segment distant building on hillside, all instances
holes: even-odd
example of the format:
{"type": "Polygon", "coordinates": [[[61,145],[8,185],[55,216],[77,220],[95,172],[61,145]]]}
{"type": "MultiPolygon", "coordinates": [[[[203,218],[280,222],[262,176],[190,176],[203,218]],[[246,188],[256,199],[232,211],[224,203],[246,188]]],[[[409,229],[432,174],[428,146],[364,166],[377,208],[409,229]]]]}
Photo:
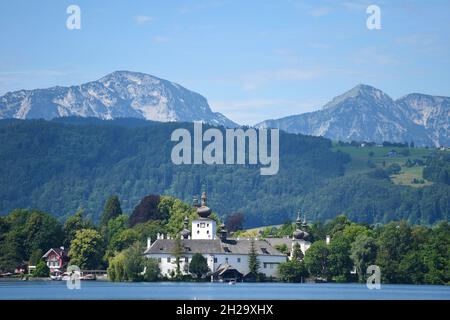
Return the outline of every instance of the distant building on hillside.
{"type": "MultiPolygon", "coordinates": [[[[197,209],[198,218],[193,220],[191,226],[192,234],[189,228],[189,220],[185,217],[184,228],[179,235],[182,248],[180,268],[183,274],[187,274],[189,265],[195,253],[200,253],[206,258],[210,272],[209,276],[216,280],[240,280],[249,276],[248,262],[252,244],[260,264],[259,272],[268,277],[277,278],[277,266],[288,259],[287,255],[274,248],[271,242],[283,241],[291,248],[295,242],[299,242],[303,253],[307,250],[310,244],[307,240],[308,234],[301,229],[301,219],[297,218],[297,229],[294,233],[293,239],[269,239],[265,240],[254,238],[229,238],[224,224],[220,225],[217,237],[216,221],[210,218],[211,210],[207,205],[206,193],[202,193],[201,206],[194,197],[194,205],[197,209]]],[[[175,273],[176,267],[176,258],[174,254],[178,240],[159,234],[155,242],[148,240],[147,247],[144,253],[147,258],[157,258],[162,275],[169,277],[175,273]]]]}

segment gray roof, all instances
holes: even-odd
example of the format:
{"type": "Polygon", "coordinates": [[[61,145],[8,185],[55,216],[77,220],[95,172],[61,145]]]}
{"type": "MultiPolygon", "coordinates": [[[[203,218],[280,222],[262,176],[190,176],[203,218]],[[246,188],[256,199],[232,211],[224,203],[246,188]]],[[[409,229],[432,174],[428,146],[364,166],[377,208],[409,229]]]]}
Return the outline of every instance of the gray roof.
{"type": "Polygon", "coordinates": [[[286,244],[290,250],[290,248],[293,242],[303,242],[307,243],[309,242],[303,239],[294,239],[286,237],[283,238],[267,238],[265,239],[270,245],[274,247],[278,245],[281,245],[286,244]]]}
{"type": "MultiPolygon", "coordinates": [[[[183,253],[188,254],[200,253],[205,254],[248,254],[250,251],[252,241],[247,239],[228,239],[224,242],[219,239],[210,240],[184,239],[180,241],[183,245],[184,251],[183,253]]],[[[148,254],[171,254],[174,252],[175,244],[175,239],[158,239],[143,253],[148,254]]],[[[254,243],[256,251],[258,255],[275,255],[284,256],[284,254],[275,249],[267,242],[263,240],[256,240],[254,243]]]]}

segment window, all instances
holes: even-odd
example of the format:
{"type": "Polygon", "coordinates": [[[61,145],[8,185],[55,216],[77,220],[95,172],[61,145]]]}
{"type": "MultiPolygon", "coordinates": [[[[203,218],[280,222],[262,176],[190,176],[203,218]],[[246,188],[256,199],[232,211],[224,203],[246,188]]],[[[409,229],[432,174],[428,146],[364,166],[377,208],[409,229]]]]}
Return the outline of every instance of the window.
{"type": "Polygon", "coordinates": [[[185,263],[188,263],[189,262],[189,258],[187,257],[185,257],[185,263]]]}
{"type": "Polygon", "coordinates": [[[158,258],[158,263],[161,263],[161,258],[158,258]]]}
{"type": "Polygon", "coordinates": [[[214,257],[214,263],[218,263],[216,262],[218,261],[216,257],[214,257]]]}
{"type": "Polygon", "coordinates": [[[240,263],[241,263],[241,258],[237,258],[237,262],[240,263]]]}
{"type": "Polygon", "coordinates": [[[228,257],[226,257],[225,260],[228,264],[228,257]]]}
{"type": "Polygon", "coordinates": [[[197,230],[197,234],[201,233],[199,232],[201,231],[197,230]]]}
{"type": "Polygon", "coordinates": [[[269,254],[269,253],[265,247],[263,248],[261,248],[262,253],[265,254],[269,254]]]}
{"type": "Polygon", "coordinates": [[[225,246],[224,248],[223,246],[224,251],[228,253],[231,253],[231,249],[230,251],[229,247],[225,246]]]}
{"type": "Polygon", "coordinates": [[[263,263],[263,268],[266,269],[267,267],[267,263],[263,263]]]}
{"type": "Polygon", "coordinates": [[[209,223],[205,226],[209,227],[209,223]]]}
{"type": "Polygon", "coordinates": [[[205,223],[201,223],[200,226],[201,228],[205,228],[205,223]]]}
{"type": "Polygon", "coordinates": [[[197,224],[197,227],[200,227],[200,224],[197,224]]]}
{"type": "Polygon", "coordinates": [[[167,262],[171,263],[169,262],[171,261],[170,257],[167,257],[167,262]]]}
{"type": "Polygon", "coordinates": [[[209,234],[209,230],[207,230],[207,234],[209,234]]]}

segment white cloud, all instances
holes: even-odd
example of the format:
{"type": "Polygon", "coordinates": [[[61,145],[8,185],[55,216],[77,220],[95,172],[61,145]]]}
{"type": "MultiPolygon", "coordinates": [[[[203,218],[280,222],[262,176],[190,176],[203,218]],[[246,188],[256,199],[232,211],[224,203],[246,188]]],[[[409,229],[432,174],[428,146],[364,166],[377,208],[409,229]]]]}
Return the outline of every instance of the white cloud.
{"type": "Polygon", "coordinates": [[[153,21],[154,19],[152,17],[144,15],[137,15],[139,16],[135,16],[134,19],[137,24],[145,24],[153,21]]]}
{"type": "Polygon", "coordinates": [[[156,43],[166,43],[170,41],[171,40],[167,37],[163,36],[156,36],[154,37],[153,38],[153,42],[156,43]]]}
{"type": "Polygon", "coordinates": [[[313,17],[319,17],[324,16],[330,13],[333,10],[329,7],[317,7],[319,8],[314,8],[308,11],[307,14],[313,17]]]}
{"type": "Polygon", "coordinates": [[[279,69],[267,70],[257,72],[250,74],[246,74],[242,76],[242,86],[243,90],[247,91],[251,91],[268,84],[274,81],[296,81],[309,80],[318,77],[322,75],[322,71],[318,70],[311,70],[295,68],[283,68],[279,69]]]}

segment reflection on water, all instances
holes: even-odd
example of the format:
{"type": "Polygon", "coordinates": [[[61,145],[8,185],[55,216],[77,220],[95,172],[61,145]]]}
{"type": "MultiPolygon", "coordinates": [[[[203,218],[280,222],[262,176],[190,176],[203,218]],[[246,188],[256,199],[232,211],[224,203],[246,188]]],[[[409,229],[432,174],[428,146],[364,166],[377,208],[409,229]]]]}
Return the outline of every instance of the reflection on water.
{"type": "Polygon", "coordinates": [[[364,284],[297,284],[275,283],[238,283],[234,285],[229,285],[225,283],[179,283],[171,282],[149,283],[116,283],[97,281],[82,282],[81,290],[70,290],[66,287],[66,283],[61,281],[47,281],[39,282],[35,281],[21,282],[0,282],[0,299],[13,299],[17,300],[28,299],[161,299],[235,299],[240,300],[263,299],[363,299],[367,300],[380,299],[441,299],[450,300],[450,286],[382,285],[381,290],[369,290],[364,284]]]}

